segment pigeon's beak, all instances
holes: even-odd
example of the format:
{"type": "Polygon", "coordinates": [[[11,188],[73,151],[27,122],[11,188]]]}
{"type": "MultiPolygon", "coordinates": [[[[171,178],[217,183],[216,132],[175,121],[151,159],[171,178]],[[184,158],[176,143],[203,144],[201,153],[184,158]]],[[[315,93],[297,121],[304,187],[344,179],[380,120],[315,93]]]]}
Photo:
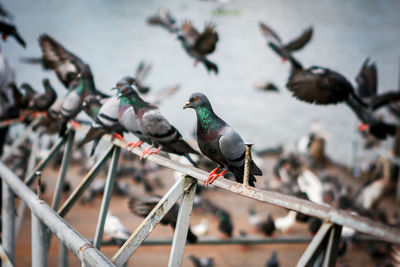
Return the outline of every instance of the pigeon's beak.
{"type": "Polygon", "coordinates": [[[183,107],[183,109],[190,108],[191,108],[191,102],[188,101],[183,107]]]}

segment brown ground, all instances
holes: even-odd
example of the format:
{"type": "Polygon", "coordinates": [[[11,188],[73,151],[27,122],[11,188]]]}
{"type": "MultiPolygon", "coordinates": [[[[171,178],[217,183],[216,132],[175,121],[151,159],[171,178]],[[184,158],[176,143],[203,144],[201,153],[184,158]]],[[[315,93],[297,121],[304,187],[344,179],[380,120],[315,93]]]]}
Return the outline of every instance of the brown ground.
{"type": "MultiPolygon", "coordinates": [[[[213,257],[216,266],[264,266],[272,251],[278,251],[278,256],[281,266],[294,266],[306,247],[306,244],[286,244],[282,245],[254,245],[250,246],[230,245],[219,246],[187,245],[183,262],[183,266],[193,266],[187,256],[193,254],[197,256],[203,255],[209,257],[213,257]]],[[[244,230],[250,235],[257,234],[254,229],[250,229],[247,218],[249,206],[255,207],[256,211],[262,214],[272,213],[276,217],[286,215],[286,210],[271,205],[267,205],[257,201],[238,196],[223,190],[210,188],[204,194],[214,202],[230,211],[234,222],[234,236],[239,235],[239,230],[244,230]]],[[[66,217],[67,222],[88,239],[93,239],[101,198],[97,197],[91,204],[82,205],[78,203],[66,217]]],[[[139,248],[129,262],[128,266],[166,266],[168,261],[170,246],[144,246],[139,248]]],[[[31,229],[29,211],[27,211],[17,242],[16,251],[16,266],[30,266],[31,258],[31,229]]],[[[130,213],[127,207],[128,198],[115,195],[111,198],[110,210],[122,220],[128,228],[134,231],[142,219],[130,213]]],[[[357,246],[350,249],[342,260],[350,266],[360,266],[367,267],[376,265],[361,246],[357,246]]],[[[51,200],[52,193],[57,175],[57,171],[48,166],[43,174],[43,179],[47,184],[47,191],[43,197],[48,204],[51,200]]],[[[197,224],[205,215],[209,218],[211,225],[208,236],[218,236],[217,227],[217,220],[208,215],[192,214],[191,226],[197,224]]],[[[57,266],[58,252],[58,240],[53,237],[49,255],[49,266],[57,266]]],[[[173,232],[169,226],[159,225],[149,237],[172,236],[173,232]]],[[[67,178],[75,187],[84,175],[78,173],[80,168],[74,167],[69,170],[67,178]]],[[[307,235],[306,224],[297,223],[286,235],[307,235]]],[[[165,192],[173,182],[172,172],[165,169],[159,172],[165,185],[165,192]]],[[[109,246],[101,249],[109,259],[118,249],[118,246],[109,246]]],[[[80,266],[79,262],[73,254],[69,252],[69,266],[80,266]]],[[[143,184],[133,184],[133,194],[143,194],[143,184]]],[[[271,157],[265,159],[265,168],[268,172],[275,159],[271,157]]],[[[105,178],[106,174],[102,172],[96,179],[105,178]]],[[[264,181],[260,179],[257,184],[262,185],[264,181]]],[[[393,203],[392,199],[384,201],[388,203],[393,203]]],[[[340,172],[337,168],[330,172],[340,172]]],[[[284,234],[278,232],[277,236],[284,234]]],[[[162,194],[163,190],[156,193],[162,194]]],[[[62,201],[67,197],[64,195],[62,201]]]]}

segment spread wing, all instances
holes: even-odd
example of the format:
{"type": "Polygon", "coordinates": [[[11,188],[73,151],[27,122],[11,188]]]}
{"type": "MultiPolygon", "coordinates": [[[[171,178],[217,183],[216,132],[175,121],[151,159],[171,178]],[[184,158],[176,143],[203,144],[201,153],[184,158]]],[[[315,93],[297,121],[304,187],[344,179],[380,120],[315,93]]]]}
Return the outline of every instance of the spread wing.
{"type": "Polygon", "coordinates": [[[306,30],[298,37],[290,42],[284,46],[285,49],[290,51],[294,51],[298,50],[302,48],[311,40],[313,32],[313,28],[311,27],[306,30]]]}
{"type": "Polygon", "coordinates": [[[375,62],[371,63],[369,62],[369,58],[367,58],[364,62],[357,76],[356,75],[357,89],[358,95],[361,97],[371,97],[376,95],[377,91],[377,68],[375,62]]]}
{"type": "Polygon", "coordinates": [[[268,26],[262,22],[259,23],[261,31],[266,38],[267,38],[268,42],[270,42],[278,46],[281,46],[282,44],[280,37],[268,26]]]}
{"type": "Polygon", "coordinates": [[[215,50],[217,41],[218,41],[218,35],[215,30],[215,25],[210,23],[208,24],[207,24],[203,33],[201,34],[196,42],[196,46],[197,50],[203,54],[209,54],[213,52],[215,50]]]}
{"type": "Polygon", "coordinates": [[[192,21],[185,21],[182,26],[181,29],[181,35],[185,41],[189,46],[195,46],[200,36],[199,32],[196,30],[191,22],[192,21]]]}

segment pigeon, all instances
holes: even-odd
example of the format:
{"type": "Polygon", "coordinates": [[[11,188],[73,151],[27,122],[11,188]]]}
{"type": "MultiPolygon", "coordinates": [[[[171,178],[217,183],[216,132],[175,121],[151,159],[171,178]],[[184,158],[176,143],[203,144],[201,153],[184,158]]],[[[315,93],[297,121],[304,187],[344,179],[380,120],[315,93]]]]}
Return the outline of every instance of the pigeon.
{"type": "Polygon", "coordinates": [[[276,229],[274,220],[273,219],[271,214],[268,214],[267,220],[266,221],[262,221],[259,226],[260,232],[266,236],[272,236],[276,229]]]}
{"type": "Polygon", "coordinates": [[[56,101],[57,95],[54,89],[51,85],[48,79],[43,79],[43,86],[45,90],[45,94],[38,94],[34,96],[28,105],[28,108],[39,111],[47,111],[47,109],[51,107],[52,104],[56,101]]]}
{"type": "Polygon", "coordinates": [[[266,82],[262,82],[254,84],[254,87],[262,91],[269,92],[279,92],[279,87],[278,89],[277,85],[272,82],[264,81],[266,82]]]}
{"type": "Polygon", "coordinates": [[[150,90],[150,88],[143,85],[143,82],[146,77],[151,69],[153,65],[149,64],[144,63],[146,62],[141,61],[136,71],[135,78],[135,84],[137,88],[139,93],[144,94],[148,93],[150,90]]]}
{"type": "Polygon", "coordinates": [[[114,215],[109,211],[108,210],[106,217],[104,227],[104,232],[113,239],[117,241],[118,242],[122,243],[128,239],[130,237],[131,233],[129,229],[124,225],[118,217],[114,215]]]}
{"type": "Polygon", "coordinates": [[[260,22],[260,27],[263,34],[268,40],[268,45],[281,57],[283,61],[285,61],[292,58],[292,53],[301,49],[311,40],[313,32],[313,28],[311,27],[307,28],[300,36],[284,45],[279,36],[269,27],[265,23],[260,22]]]}
{"type": "Polygon", "coordinates": [[[208,233],[209,227],[209,220],[205,218],[202,218],[201,222],[198,224],[192,227],[192,232],[198,236],[204,236],[208,233]]]}
{"type": "Polygon", "coordinates": [[[148,18],[147,21],[150,25],[159,25],[167,30],[172,33],[175,33],[179,31],[179,27],[176,25],[176,21],[171,15],[169,12],[162,8],[158,10],[158,14],[155,15],[148,18]]]}
{"type": "Polygon", "coordinates": [[[193,255],[189,255],[189,257],[195,267],[212,267],[214,266],[214,262],[213,258],[203,257],[197,258],[197,257],[193,255]]]}
{"type": "Polygon", "coordinates": [[[97,95],[89,95],[85,97],[83,104],[83,109],[88,116],[94,121],[101,107],[109,98],[102,98],[101,96],[97,95]]]}
{"type": "Polygon", "coordinates": [[[81,147],[88,142],[94,140],[94,142],[90,154],[91,157],[94,153],[95,149],[102,136],[107,133],[115,132],[117,133],[113,136],[118,138],[123,139],[121,135],[122,131],[118,121],[119,103],[120,102],[118,96],[115,96],[110,98],[101,106],[97,115],[86,135],[83,140],[79,142],[78,147],[81,147]]]}
{"type": "Polygon", "coordinates": [[[218,229],[222,234],[224,238],[228,238],[228,239],[232,237],[233,227],[233,222],[232,222],[230,214],[227,211],[220,209],[217,214],[217,216],[219,219],[218,229]]]}
{"type": "Polygon", "coordinates": [[[195,166],[197,166],[188,153],[198,154],[199,153],[183,140],[181,135],[174,126],[169,123],[166,118],[162,115],[157,107],[144,101],[132,87],[128,86],[129,87],[119,88],[121,97],[127,97],[133,107],[139,127],[143,135],[151,142],[151,146],[143,151],[141,156],[142,158],[151,154],[155,154],[162,150],[166,152],[184,156],[195,166]],[[156,151],[151,151],[152,147],[156,147],[156,151]]]}
{"type": "MultiPolygon", "coordinates": [[[[135,197],[131,197],[129,201],[129,208],[132,213],[141,217],[145,218],[151,212],[161,199],[161,197],[157,196],[150,196],[144,197],[139,198],[135,197]]],[[[160,223],[164,225],[171,225],[171,227],[175,229],[177,221],[177,217],[179,210],[179,204],[174,204],[173,206],[163,218],[160,223]]],[[[187,239],[191,243],[197,243],[197,236],[193,233],[189,226],[187,239]]]]}
{"type": "Polygon", "coordinates": [[[285,217],[281,217],[276,219],[274,224],[275,224],[276,229],[278,229],[284,233],[288,231],[295,223],[296,219],[296,214],[298,214],[294,211],[289,211],[287,215],[285,217]]]}
{"type": "Polygon", "coordinates": [[[0,16],[0,33],[2,34],[2,38],[4,41],[9,37],[7,36],[12,36],[22,47],[26,48],[26,43],[22,37],[19,33],[16,27],[11,21],[9,18],[2,16],[0,16]]]}
{"type": "Polygon", "coordinates": [[[261,224],[262,220],[261,216],[256,212],[254,208],[251,207],[249,210],[249,214],[248,218],[249,224],[253,226],[254,227],[258,228],[261,224]]]}
{"type": "Polygon", "coordinates": [[[25,94],[22,98],[21,103],[22,101],[21,105],[27,108],[29,104],[37,94],[36,90],[29,84],[27,83],[22,83],[20,87],[25,93],[25,94]]]}
{"type": "Polygon", "coordinates": [[[277,252],[275,251],[273,251],[271,256],[267,261],[265,266],[268,267],[278,267],[280,266],[279,262],[277,258],[277,252]]]}
{"type": "Polygon", "coordinates": [[[218,35],[215,30],[215,25],[210,23],[206,24],[204,31],[201,34],[195,29],[190,21],[186,21],[181,28],[178,38],[181,41],[182,45],[189,55],[195,59],[195,65],[198,62],[202,62],[206,68],[208,72],[213,71],[217,74],[218,72],[218,68],[216,64],[208,60],[206,57],[208,55],[215,51],[217,40],[218,42],[218,35]]]}
{"type": "MultiPolygon", "coordinates": [[[[197,139],[199,147],[202,153],[213,161],[220,165],[210,173],[205,183],[205,185],[212,183],[217,177],[223,177],[227,170],[231,171],[234,175],[237,182],[242,183],[243,179],[246,147],[240,135],[229,125],[215,114],[207,97],[201,93],[193,93],[183,108],[191,108],[195,109],[197,116],[197,139]],[[218,174],[217,172],[220,168],[224,168],[225,170],[218,174]]],[[[249,185],[255,187],[256,178],[253,175],[262,175],[262,171],[257,167],[253,160],[250,161],[249,185]]]]}

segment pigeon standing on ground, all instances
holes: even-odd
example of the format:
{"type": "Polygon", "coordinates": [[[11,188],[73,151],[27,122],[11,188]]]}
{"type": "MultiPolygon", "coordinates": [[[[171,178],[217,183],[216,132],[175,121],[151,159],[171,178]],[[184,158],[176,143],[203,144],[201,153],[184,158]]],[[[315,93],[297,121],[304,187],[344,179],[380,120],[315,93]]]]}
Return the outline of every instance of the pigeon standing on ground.
{"type": "Polygon", "coordinates": [[[129,229],[124,225],[118,217],[114,215],[109,211],[108,210],[106,217],[104,227],[104,232],[110,237],[119,243],[123,243],[124,242],[130,237],[131,233],[129,229]]]}
{"type": "Polygon", "coordinates": [[[191,159],[189,153],[199,154],[191,146],[184,141],[181,135],[174,126],[169,123],[166,118],[162,115],[157,107],[144,101],[133,88],[128,86],[129,87],[119,88],[121,96],[128,98],[135,112],[136,119],[139,125],[141,131],[145,137],[151,141],[152,145],[143,151],[141,157],[145,157],[151,154],[155,154],[162,150],[171,153],[184,156],[196,167],[196,163],[191,159]],[[155,151],[150,150],[154,147],[156,147],[155,151]]]}
{"type": "Polygon", "coordinates": [[[273,251],[271,256],[266,263],[265,267],[278,267],[280,266],[279,262],[277,258],[277,252],[275,251],[273,251]]]}
{"type": "Polygon", "coordinates": [[[207,24],[204,30],[201,34],[195,29],[190,21],[184,23],[178,36],[178,39],[181,41],[182,45],[189,55],[195,59],[195,65],[198,62],[202,62],[206,67],[208,72],[213,70],[217,75],[218,71],[218,68],[216,64],[208,60],[206,56],[210,54],[215,50],[218,39],[218,35],[215,30],[215,25],[211,24],[212,23],[207,24]]]}
{"type": "MultiPolygon", "coordinates": [[[[242,183],[243,179],[246,147],[240,135],[224,121],[215,114],[207,97],[201,93],[195,93],[190,96],[189,100],[183,108],[191,108],[195,109],[197,116],[197,139],[199,147],[202,153],[219,165],[219,166],[210,173],[205,183],[207,185],[213,182],[216,178],[221,177],[229,170],[234,174],[237,182],[242,183]],[[225,170],[218,174],[217,172],[220,168],[224,168],[225,170]]],[[[255,187],[256,178],[253,175],[262,175],[262,171],[257,167],[253,160],[250,162],[249,185],[255,187]]]]}
{"type": "Polygon", "coordinates": [[[204,257],[197,258],[197,257],[193,255],[189,255],[189,257],[195,267],[214,267],[214,262],[212,258],[204,257]]]}

